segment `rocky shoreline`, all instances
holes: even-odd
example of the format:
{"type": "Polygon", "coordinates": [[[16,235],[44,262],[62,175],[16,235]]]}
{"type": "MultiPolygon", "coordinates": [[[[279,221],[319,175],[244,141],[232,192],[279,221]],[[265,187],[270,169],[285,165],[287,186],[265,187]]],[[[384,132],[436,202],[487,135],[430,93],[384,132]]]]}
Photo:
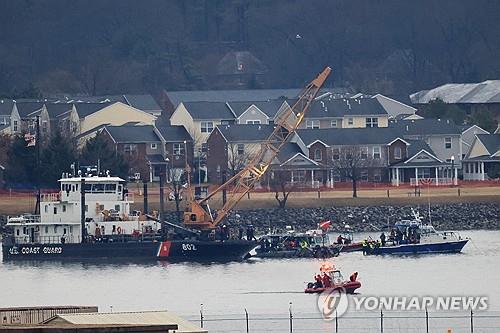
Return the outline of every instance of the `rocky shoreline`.
{"type": "MultiPolygon", "coordinates": [[[[291,225],[297,230],[306,230],[314,228],[320,221],[331,220],[333,230],[338,231],[343,230],[345,224],[349,225],[353,231],[379,231],[382,227],[396,222],[402,219],[410,219],[412,208],[419,212],[427,223],[428,205],[414,206],[385,206],[346,206],[340,207],[269,209],[239,210],[230,215],[227,223],[234,226],[252,223],[258,233],[264,233],[270,227],[274,229],[284,229],[287,225],[291,225]]],[[[496,229],[500,229],[500,203],[456,203],[454,204],[447,204],[431,205],[431,220],[436,229],[447,230],[496,229]]],[[[167,212],[167,219],[175,220],[175,212],[167,212]]]]}

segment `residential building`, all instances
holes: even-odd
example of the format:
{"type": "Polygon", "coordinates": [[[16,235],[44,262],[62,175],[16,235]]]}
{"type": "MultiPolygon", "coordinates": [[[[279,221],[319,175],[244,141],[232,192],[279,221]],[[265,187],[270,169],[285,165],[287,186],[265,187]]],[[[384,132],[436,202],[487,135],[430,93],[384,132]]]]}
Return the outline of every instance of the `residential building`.
{"type": "Polygon", "coordinates": [[[489,132],[476,125],[462,125],[464,126],[459,126],[461,133],[462,155],[462,159],[466,157],[468,154],[476,137],[477,134],[490,134],[489,132]]]}
{"type": "Polygon", "coordinates": [[[228,105],[236,117],[235,123],[240,124],[268,124],[273,122],[278,114],[290,108],[290,106],[287,100],[278,99],[276,100],[245,102],[228,102],[228,105]]]}
{"type": "Polygon", "coordinates": [[[207,140],[207,155],[206,159],[208,174],[208,181],[214,183],[220,182],[223,171],[228,176],[233,175],[242,169],[261,147],[261,144],[270,136],[274,129],[273,125],[254,125],[247,124],[243,125],[221,125],[216,127],[207,140]]]}
{"type": "Polygon", "coordinates": [[[157,118],[153,115],[128,105],[121,102],[115,102],[113,103],[82,103],[76,104],[76,109],[80,122],[80,132],[77,138],[80,146],[84,144],[88,139],[94,137],[105,125],[120,126],[129,123],[136,123],[144,125],[154,125],[157,118]]]}
{"type": "Polygon", "coordinates": [[[206,150],[206,141],[210,134],[216,126],[221,125],[233,124],[236,117],[229,106],[227,102],[182,102],[179,105],[171,116],[170,121],[171,125],[184,126],[193,139],[195,146],[195,155],[197,156],[206,150]]]}
{"type": "Polygon", "coordinates": [[[344,98],[336,99],[330,97],[318,98],[312,105],[300,127],[306,129],[346,128],[383,127],[387,127],[389,116],[378,100],[371,98],[362,98],[358,99],[344,98]]]}
{"type": "Polygon", "coordinates": [[[165,181],[172,180],[171,174],[179,174],[180,170],[184,170],[186,163],[192,164],[192,142],[190,137],[183,127],[179,126],[165,126],[157,128],[153,125],[129,124],[118,126],[105,126],[98,132],[112,143],[116,151],[122,154],[129,164],[130,168],[129,175],[145,180],[151,181],[159,181],[161,172],[166,176],[165,181]]]}
{"type": "Polygon", "coordinates": [[[463,164],[463,174],[464,180],[486,180],[492,178],[500,178],[500,134],[477,134],[468,153],[465,158],[463,164]]]}
{"type": "Polygon", "coordinates": [[[451,162],[453,158],[457,167],[461,168],[462,152],[461,130],[452,120],[444,119],[422,119],[420,120],[411,120],[395,121],[391,122],[390,127],[394,129],[399,135],[405,139],[416,140],[422,140],[430,147],[436,157],[442,161],[451,162]]]}
{"type": "Polygon", "coordinates": [[[153,178],[159,177],[160,172],[166,172],[167,163],[164,157],[162,142],[159,136],[156,134],[154,126],[150,125],[136,126],[138,125],[124,125],[120,126],[105,126],[99,135],[101,135],[108,139],[113,145],[118,153],[122,154],[129,165],[129,176],[134,176],[138,179],[153,181],[153,178]]]}

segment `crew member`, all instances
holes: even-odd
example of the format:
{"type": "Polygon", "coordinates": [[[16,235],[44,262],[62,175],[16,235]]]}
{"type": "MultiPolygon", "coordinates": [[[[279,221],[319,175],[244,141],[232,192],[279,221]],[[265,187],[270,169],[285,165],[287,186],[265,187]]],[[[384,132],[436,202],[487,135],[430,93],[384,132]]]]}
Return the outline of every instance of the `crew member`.
{"type": "Polygon", "coordinates": [[[357,280],[358,272],[353,272],[355,273],[351,274],[350,279],[351,282],[355,282],[357,280]]]}
{"type": "Polygon", "coordinates": [[[316,282],[315,283],[315,288],[322,288],[323,284],[322,283],[322,279],[320,275],[318,273],[316,276],[315,274],[315,278],[314,276],[316,282]]]}
{"type": "Polygon", "coordinates": [[[326,273],[323,273],[322,281],[323,283],[324,288],[330,288],[331,286],[331,280],[330,276],[326,273]]]}
{"type": "Polygon", "coordinates": [[[343,244],[343,239],[342,235],[339,235],[337,238],[337,244],[343,244]]]}
{"type": "Polygon", "coordinates": [[[381,245],[384,246],[385,246],[386,242],[386,236],[384,232],[382,232],[382,234],[380,236],[381,245]]]}

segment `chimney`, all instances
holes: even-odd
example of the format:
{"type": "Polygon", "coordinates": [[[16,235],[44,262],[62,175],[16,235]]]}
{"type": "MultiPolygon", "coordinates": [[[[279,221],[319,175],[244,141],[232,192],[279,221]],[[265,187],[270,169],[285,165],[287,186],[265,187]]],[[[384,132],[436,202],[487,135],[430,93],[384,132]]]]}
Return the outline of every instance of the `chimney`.
{"type": "Polygon", "coordinates": [[[406,125],[406,131],[409,131],[409,127],[410,126],[406,125]]]}
{"type": "Polygon", "coordinates": [[[447,120],[447,124],[449,124],[450,123],[448,118],[447,120]]]}

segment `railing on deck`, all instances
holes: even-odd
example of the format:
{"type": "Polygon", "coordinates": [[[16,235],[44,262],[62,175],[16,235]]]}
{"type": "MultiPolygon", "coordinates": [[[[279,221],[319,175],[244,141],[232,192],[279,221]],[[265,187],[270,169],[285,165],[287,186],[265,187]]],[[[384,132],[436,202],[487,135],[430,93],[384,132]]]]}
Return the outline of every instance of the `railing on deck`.
{"type": "MultiPolygon", "coordinates": [[[[32,239],[28,234],[23,236],[17,236],[13,237],[14,243],[17,244],[33,244],[31,243],[40,244],[62,244],[62,236],[36,236],[32,239]]],[[[64,236],[65,243],[80,243],[80,236],[64,236]]]]}
{"type": "Polygon", "coordinates": [[[16,217],[12,217],[8,219],[8,223],[30,224],[39,223],[40,223],[40,215],[26,214],[16,217]]]}
{"type": "Polygon", "coordinates": [[[41,196],[41,201],[44,202],[54,202],[59,201],[61,197],[60,192],[56,192],[58,193],[42,193],[41,196]]]}

